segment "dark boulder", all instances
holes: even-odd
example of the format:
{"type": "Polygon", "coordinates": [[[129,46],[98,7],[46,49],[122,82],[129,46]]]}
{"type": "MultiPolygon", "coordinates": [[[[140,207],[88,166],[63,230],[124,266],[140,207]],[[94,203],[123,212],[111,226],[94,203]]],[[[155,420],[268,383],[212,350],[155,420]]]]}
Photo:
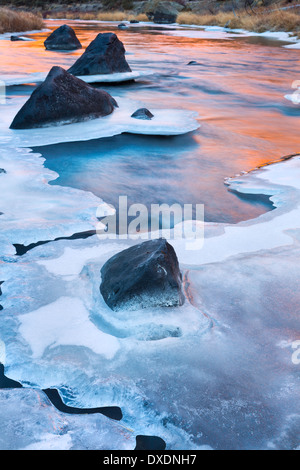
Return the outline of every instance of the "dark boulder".
{"type": "Polygon", "coordinates": [[[118,25],[118,28],[121,29],[126,29],[129,27],[124,23],[122,23],[118,25]]]}
{"type": "Polygon", "coordinates": [[[164,239],[157,239],[144,242],[129,248],[117,254],[107,261],[101,270],[102,280],[100,291],[106,303],[112,310],[117,311],[124,309],[137,310],[142,308],[159,307],[171,307],[183,305],[184,301],[184,296],[182,290],[182,277],[180,272],[178,260],[174,248],[164,239]]]}
{"type": "Polygon", "coordinates": [[[95,75],[131,72],[131,70],[125,58],[125,49],[123,44],[114,33],[100,33],[90,44],[82,55],[68,71],[70,73],[76,76],[95,75]]]}
{"type": "Polygon", "coordinates": [[[6,170],[5,170],[1,168],[0,169],[0,174],[3,173],[5,173],[6,175],[6,170]]]}
{"type": "Polygon", "coordinates": [[[60,67],[55,66],[50,71],[45,81],[35,89],[31,96],[15,117],[10,127],[13,129],[25,129],[48,126],[55,124],[66,124],[104,116],[111,114],[118,105],[114,99],[105,91],[94,88],[78,78],[73,76],[60,67]]]}
{"type": "Polygon", "coordinates": [[[48,50],[55,50],[53,51],[62,50],[68,51],[71,50],[76,50],[82,48],[82,46],[76,35],[75,31],[71,27],[67,25],[63,25],[54,31],[50,35],[44,42],[45,48],[48,50]]]}
{"type": "Polygon", "coordinates": [[[131,115],[132,118],[143,120],[150,120],[155,116],[146,108],[140,108],[131,115]]]}

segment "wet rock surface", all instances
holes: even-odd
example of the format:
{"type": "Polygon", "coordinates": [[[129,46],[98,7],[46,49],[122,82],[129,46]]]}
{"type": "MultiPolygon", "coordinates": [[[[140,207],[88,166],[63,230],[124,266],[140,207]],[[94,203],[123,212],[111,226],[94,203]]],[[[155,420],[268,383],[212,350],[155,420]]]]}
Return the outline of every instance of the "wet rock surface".
{"type": "Polygon", "coordinates": [[[184,302],[184,298],[181,287],[182,281],[178,260],[174,248],[164,239],[158,239],[156,240],[151,240],[129,248],[119,253],[106,262],[101,271],[102,279],[100,290],[103,297],[108,306],[113,310],[118,311],[123,309],[136,310],[143,308],[156,307],[173,307],[182,305],[184,302]]]}

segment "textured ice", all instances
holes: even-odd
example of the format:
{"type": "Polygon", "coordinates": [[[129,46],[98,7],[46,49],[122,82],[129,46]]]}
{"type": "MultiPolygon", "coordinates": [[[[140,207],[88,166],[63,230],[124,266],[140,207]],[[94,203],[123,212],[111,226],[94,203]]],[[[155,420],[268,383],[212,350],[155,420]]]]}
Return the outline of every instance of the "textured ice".
{"type": "Polygon", "coordinates": [[[138,120],[130,117],[136,110],[143,107],[142,103],[124,98],[115,97],[119,106],[111,115],[99,118],[77,123],[62,125],[55,125],[43,128],[23,130],[16,130],[8,129],[14,117],[24,103],[24,100],[19,100],[19,105],[9,105],[5,114],[0,116],[0,141],[11,147],[30,147],[60,143],[64,142],[85,141],[98,138],[109,137],[123,133],[141,134],[148,135],[164,135],[168,136],[181,135],[198,129],[200,125],[197,121],[198,114],[194,112],[180,109],[151,109],[150,111],[154,114],[154,118],[150,121],[138,120]]]}
{"type": "MultiPolygon", "coordinates": [[[[152,72],[140,71],[132,71],[134,72],[117,73],[101,75],[96,75],[78,76],[78,78],[90,84],[97,83],[120,83],[141,78],[145,78],[152,75],[152,72]]],[[[41,83],[46,79],[47,73],[36,72],[38,73],[34,73],[25,75],[0,75],[0,79],[7,86],[23,85],[35,83],[41,83]]]]}

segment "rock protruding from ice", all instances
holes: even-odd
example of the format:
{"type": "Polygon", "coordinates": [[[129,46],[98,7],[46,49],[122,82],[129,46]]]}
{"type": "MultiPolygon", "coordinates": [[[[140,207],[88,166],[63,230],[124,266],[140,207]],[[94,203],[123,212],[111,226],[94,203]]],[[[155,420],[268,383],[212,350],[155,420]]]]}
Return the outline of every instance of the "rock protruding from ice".
{"type": "Polygon", "coordinates": [[[51,70],[43,83],[36,88],[29,99],[16,115],[10,127],[12,129],[26,129],[42,127],[61,123],[66,124],[110,115],[118,105],[111,95],[102,90],[96,89],[70,74],[62,68],[55,66],[51,70]]]}
{"type": "MultiPolygon", "coordinates": [[[[2,292],[1,285],[2,285],[4,281],[0,281],[0,298],[2,296],[2,292]]],[[[0,303],[0,311],[4,310],[3,309],[3,307],[0,303]]],[[[1,216],[1,212],[0,214],[1,216]]]]}
{"type": "Polygon", "coordinates": [[[67,51],[72,50],[76,50],[82,48],[82,46],[76,35],[75,31],[69,26],[65,24],[61,26],[54,31],[50,35],[45,41],[44,43],[46,50],[63,50],[67,51]]]}
{"type": "Polygon", "coordinates": [[[150,1],[146,4],[145,11],[147,16],[149,20],[155,23],[160,24],[171,24],[176,22],[178,14],[184,7],[178,2],[164,1],[150,1]]]}
{"type": "Polygon", "coordinates": [[[94,75],[131,72],[132,71],[125,58],[125,48],[123,44],[114,33],[100,33],[90,44],[82,55],[68,71],[72,74],[78,76],[94,75]]]}
{"type": "Polygon", "coordinates": [[[131,115],[132,118],[144,120],[150,120],[155,116],[146,108],[140,108],[131,115]]]}
{"type": "Polygon", "coordinates": [[[2,173],[6,174],[6,170],[5,170],[1,168],[0,169],[0,175],[2,173]]]}
{"type": "Polygon", "coordinates": [[[117,254],[107,261],[101,270],[102,280],[100,288],[101,293],[105,301],[110,308],[115,311],[119,311],[124,309],[137,310],[142,308],[159,307],[173,307],[183,305],[184,301],[184,296],[182,290],[182,278],[176,253],[172,246],[164,239],[160,239],[147,241],[129,248],[117,254]]]}

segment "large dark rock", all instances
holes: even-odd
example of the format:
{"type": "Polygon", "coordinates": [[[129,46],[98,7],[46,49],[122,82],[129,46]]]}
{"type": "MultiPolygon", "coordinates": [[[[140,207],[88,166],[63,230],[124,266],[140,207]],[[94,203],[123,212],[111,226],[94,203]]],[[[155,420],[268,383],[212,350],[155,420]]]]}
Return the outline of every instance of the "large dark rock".
{"type": "Polygon", "coordinates": [[[76,50],[82,48],[82,46],[76,35],[75,31],[71,27],[67,25],[63,25],[54,31],[50,35],[44,42],[45,48],[48,50],[76,50]]]}
{"type": "Polygon", "coordinates": [[[182,292],[182,279],[176,254],[172,246],[164,239],[157,239],[148,241],[134,246],[119,253],[108,260],[101,270],[102,280],[100,288],[101,293],[106,303],[112,310],[117,311],[124,309],[137,310],[137,309],[153,307],[170,307],[179,306],[184,303],[184,296],[182,292]]]}
{"type": "Polygon", "coordinates": [[[161,438],[156,436],[151,436],[140,435],[136,436],[136,446],[134,450],[147,450],[145,451],[152,450],[165,450],[166,448],[166,442],[162,439],[161,438]]]}
{"type": "Polygon", "coordinates": [[[60,67],[55,66],[50,71],[45,81],[35,89],[31,96],[15,117],[10,127],[13,129],[26,129],[46,126],[56,124],[66,124],[104,116],[111,114],[118,105],[114,99],[105,91],[94,88],[78,78],[73,76],[60,67]]]}
{"type": "Polygon", "coordinates": [[[92,75],[97,75],[117,73],[132,72],[125,58],[125,49],[123,44],[114,33],[100,33],[90,44],[82,55],[68,71],[70,73],[77,76],[92,75]]]}

